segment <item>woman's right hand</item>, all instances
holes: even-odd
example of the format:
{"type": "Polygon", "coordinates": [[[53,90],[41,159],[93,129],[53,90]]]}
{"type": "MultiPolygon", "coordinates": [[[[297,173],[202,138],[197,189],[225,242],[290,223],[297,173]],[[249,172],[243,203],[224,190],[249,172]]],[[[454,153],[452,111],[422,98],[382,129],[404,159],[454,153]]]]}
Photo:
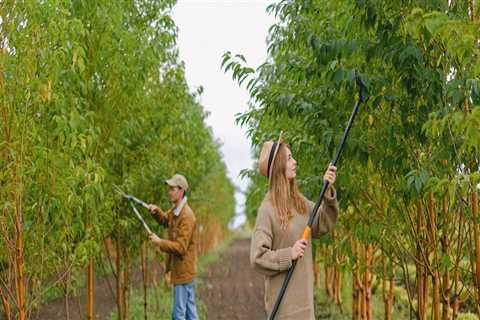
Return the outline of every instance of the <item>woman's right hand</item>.
{"type": "Polygon", "coordinates": [[[291,249],[291,254],[292,260],[295,260],[299,258],[302,258],[304,254],[306,246],[307,246],[307,241],[302,239],[303,240],[297,240],[291,249]]]}

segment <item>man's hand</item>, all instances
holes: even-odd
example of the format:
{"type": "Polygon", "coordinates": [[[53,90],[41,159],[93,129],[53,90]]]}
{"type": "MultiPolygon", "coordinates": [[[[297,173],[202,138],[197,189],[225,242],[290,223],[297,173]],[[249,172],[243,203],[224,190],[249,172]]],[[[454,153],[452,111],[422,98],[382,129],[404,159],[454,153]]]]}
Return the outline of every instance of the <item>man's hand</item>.
{"type": "Polygon", "coordinates": [[[328,181],[330,185],[333,185],[335,183],[336,179],[336,174],[337,168],[334,166],[330,164],[324,176],[324,180],[328,181]]]}
{"type": "Polygon", "coordinates": [[[160,211],[159,209],[156,205],[152,204],[148,204],[148,209],[149,211],[152,215],[155,214],[160,211]]]}
{"type": "Polygon", "coordinates": [[[149,239],[152,243],[157,244],[157,245],[161,243],[162,239],[158,237],[155,233],[152,233],[148,235],[149,239]]]}

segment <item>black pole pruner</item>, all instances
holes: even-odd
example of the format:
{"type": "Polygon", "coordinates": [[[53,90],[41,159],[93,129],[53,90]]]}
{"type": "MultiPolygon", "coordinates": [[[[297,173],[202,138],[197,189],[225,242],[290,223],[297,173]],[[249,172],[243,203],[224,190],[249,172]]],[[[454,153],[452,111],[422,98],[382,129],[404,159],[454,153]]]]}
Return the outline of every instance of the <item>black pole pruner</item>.
{"type": "MultiPolygon", "coordinates": [[[[357,73],[356,79],[357,87],[358,85],[359,94],[352,113],[350,117],[334,159],[332,165],[336,166],[337,163],[345,146],[348,135],[361,103],[365,101],[367,97],[367,90],[360,76],[357,73]]],[[[305,228],[302,236],[302,240],[308,241],[311,234],[311,228],[315,219],[316,214],[323,200],[325,194],[329,186],[329,182],[325,180],[318,199],[314,207],[309,216],[308,224],[305,228]]],[[[284,280],[271,313],[268,319],[270,320],[274,320],[287,288],[296,266],[298,260],[294,260],[284,280]]]]}

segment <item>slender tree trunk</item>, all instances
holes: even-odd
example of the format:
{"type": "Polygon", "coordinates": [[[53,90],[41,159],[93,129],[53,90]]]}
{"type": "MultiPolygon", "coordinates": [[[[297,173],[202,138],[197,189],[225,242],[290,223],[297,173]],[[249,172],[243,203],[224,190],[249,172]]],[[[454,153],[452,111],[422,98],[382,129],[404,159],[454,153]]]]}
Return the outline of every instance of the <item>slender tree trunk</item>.
{"type": "MultiPolygon", "coordinates": [[[[442,290],[441,289],[442,295],[442,320],[449,320],[450,304],[451,300],[450,299],[451,290],[450,283],[450,271],[448,265],[444,267],[443,273],[442,290]]],[[[442,238],[441,242],[443,255],[450,257],[451,253],[451,245],[449,235],[446,231],[442,238]]],[[[442,202],[442,215],[444,222],[448,221],[447,213],[447,209],[445,197],[443,197],[442,202]]]]}
{"type": "Polygon", "coordinates": [[[434,270],[434,273],[432,277],[432,283],[433,289],[432,287],[433,293],[432,291],[433,296],[432,307],[432,319],[435,320],[440,320],[440,276],[438,270],[434,270]]]}
{"type": "Polygon", "coordinates": [[[116,288],[116,292],[118,316],[118,320],[123,320],[123,315],[124,311],[123,306],[123,282],[124,274],[123,269],[121,263],[121,256],[123,251],[121,243],[120,226],[121,225],[117,224],[116,229],[116,254],[115,258],[117,274],[116,288]]]}
{"type": "Polygon", "coordinates": [[[388,285],[389,285],[388,290],[387,297],[388,295],[388,302],[386,311],[388,315],[388,319],[391,320],[393,319],[393,314],[394,300],[395,296],[394,294],[395,282],[393,278],[391,278],[390,280],[389,278],[388,285]]]}
{"type": "MultiPolygon", "coordinates": [[[[366,292],[365,283],[363,282],[361,289],[361,311],[361,319],[363,320],[367,320],[367,306],[366,301],[367,301],[366,297],[367,293],[366,292]]],[[[362,282],[364,280],[363,278],[362,282]]],[[[365,277],[365,274],[364,275],[365,277]]]]}
{"type": "Polygon", "coordinates": [[[93,320],[94,318],[94,272],[93,257],[89,257],[89,262],[87,268],[87,319],[89,320],[93,320]]]}
{"type": "Polygon", "coordinates": [[[314,263],[314,277],[315,287],[318,288],[320,287],[321,271],[320,264],[318,263],[314,263]]]}
{"type": "Polygon", "coordinates": [[[419,201],[417,205],[417,251],[416,256],[417,260],[416,265],[416,275],[417,289],[418,311],[418,320],[426,320],[426,309],[425,292],[427,292],[427,286],[426,275],[422,261],[424,261],[422,254],[422,244],[423,222],[423,204],[419,201]]]}
{"type": "MultiPolygon", "coordinates": [[[[334,270],[333,268],[328,261],[325,261],[325,267],[324,265],[325,273],[325,287],[328,297],[333,299],[334,295],[334,287],[333,289],[334,281],[334,270]]],[[[331,257],[332,255],[329,246],[325,246],[325,257],[331,257]]]]}
{"type": "Polygon", "coordinates": [[[359,244],[362,252],[361,255],[365,269],[360,281],[361,285],[360,287],[361,289],[361,319],[363,320],[367,320],[367,299],[368,285],[367,258],[367,254],[366,245],[359,244]]]}
{"type": "Polygon", "coordinates": [[[335,275],[335,269],[333,266],[329,266],[328,269],[329,269],[328,280],[329,297],[333,300],[334,299],[335,291],[334,293],[335,287],[334,289],[335,275]]]}
{"type": "Polygon", "coordinates": [[[352,293],[352,320],[359,320],[361,316],[361,299],[362,301],[361,292],[361,288],[360,277],[358,268],[358,264],[359,256],[357,244],[355,240],[352,240],[352,253],[354,257],[357,257],[357,260],[354,265],[352,269],[352,280],[353,284],[352,293]]]}
{"type": "Polygon", "coordinates": [[[324,272],[325,290],[328,296],[330,297],[331,293],[330,295],[331,288],[330,290],[330,277],[329,272],[330,274],[329,268],[326,262],[325,261],[324,272]]]}
{"type": "Polygon", "coordinates": [[[373,256],[373,246],[370,244],[365,244],[365,257],[366,267],[364,275],[364,280],[365,296],[364,294],[365,302],[365,320],[372,320],[372,278],[373,256]]]}
{"type": "Polygon", "coordinates": [[[148,273],[147,269],[148,263],[148,246],[147,242],[143,242],[142,253],[142,265],[143,283],[144,303],[144,319],[147,320],[148,318],[148,302],[147,304],[148,298],[147,288],[148,280],[148,273]]]}
{"type": "Polygon", "coordinates": [[[341,297],[342,289],[342,273],[336,267],[335,272],[335,303],[339,306],[343,305],[342,304],[342,295],[341,297]]]}
{"type": "MultiPolygon", "coordinates": [[[[352,282],[354,283],[352,293],[352,320],[356,320],[360,319],[360,292],[358,285],[356,281],[352,282]]],[[[358,276],[358,270],[354,270],[352,273],[353,278],[354,277],[358,276]]]]}
{"type": "MultiPolygon", "coordinates": [[[[417,262],[416,273],[417,290],[418,310],[418,316],[419,320],[426,320],[426,309],[424,295],[426,283],[425,278],[424,269],[420,262],[417,262]]],[[[417,259],[422,259],[420,254],[419,256],[418,254],[417,259]]]]}
{"type": "Polygon", "coordinates": [[[14,188],[15,212],[15,251],[15,272],[16,292],[16,296],[18,309],[18,313],[17,320],[26,320],[26,288],[24,264],[24,240],[22,212],[21,201],[19,196],[17,193],[17,188],[16,183],[17,177],[15,176],[14,188]]]}
{"type": "MultiPolygon", "coordinates": [[[[11,122],[7,114],[8,112],[8,105],[3,98],[0,108],[1,119],[3,123],[2,127],[3,131],[2,133],[4,142],[1,150],[3,159],[6,159],[7,163],[13,160],[8,148],[11,144],[10,138],[11,122]]],[[[2,302],[3,310],[6,320],[12,320],[11,300],[6,295],[10,293],[5,292],[0,287],[0,298],[2,302]]],[[[6,248],[9,237],[6,225],[7,216],[10,216],[9,211],[5,206],[3,209],[3,217],[0,217],[0,223],[3,219],[2,228],[2,233],[4,237],[4,243],[6,248]]],[[[6,97],[5,92],[4,73],[0,71],[0,97],[6,97]]],[[[14,175],[12,193],[12,198],[15,204],[17,199],[15,185],[16,187],[16,175],[14,175]]],[[[9,25],[10,23],[6,12],[2,12],[1,19],[4,25],[9,25]]],[[[2,28],[3,32],[0,35],[3,39],[8,38],[8,28],[2,28]]],[[[8,247],[8,256],[13,259],[12,249],[8,247]]],[[[0,50],[0,54],[4,55],[3,50],[0,50]]],[[[15,287],[17,287],[17,280],[15,280],[15,287]]],[[[3,49],[3,45],[0,45],[0,49],[3,49]]],[[[13,14],[13,9],[9,14],[13,14]]],[[[15,166],[13,170],[17,170],[15,166]]],[[[16,211],[15,215],[19,215],[16,211]]],[[[8,268],[10,271],[10,264],[8,268]]],[[[4,276],[1,273],[0,276],[4,276]]],[[[5,290],[9,290],[6,287],[5,290]]]]}
{"type": "Polygon", "coordinates": [[[424,290],[423,294],[424,308],[424,319],[427,319],[428,317],[428,309],[429,301],[430,283],[430,279],[428,276],[427,271],[425,266],[424,268],[424,290]]]}
{"type": "Polygon", "coordinates": [[[460,295],[463,290],[463,285],[461,285],[460,272],[461,268],[460,264],[464,258],[464,254],[463,253],[465,249],[464,247],[466,240],[468,232],[464,228],[467,222],[465,212],[459,211],[457,214],[459,221],[459,229],[457,233],[456,246],[455,250],[456,254],[456,260],[454,266],[453,273],[453,277],[452,308],[452,319],[456,320],[459,314],[460,308],[463,302],[460,295]]]}
{"type": "Polygon", "coordinates": [[[129,274],[130,266],[130,262],[128,252],[126,247],[124,247],[124,262],[125,260],[124,268],[123,297],[124,319],[122,320],[128,320],[129,316],[129,292],[130,278],[129,274]]]}
{"type": "MultiPolygon", "coordinates": [[[[69,294],[70,274],[70,270],[68,269],[64,285],[64,305],[66,317],[66,320],[68,320],[70,319],[69,301],[69,294]]],[[[68,268],[70,267],[67,265],[66,256],[65,259],[65,267],[68,268]]]]}
{"type": "Polygon", "coordinates": [[[385,320],[392,320],[393,313],[394,295],[393,291],[395,283],[392,275],[391,277],[389,273],[394,274],[394,269],[390,273],[388,270],[385,256],[382,253],[383,275],[383,279],[382,283],[383,295],[385,314],[384,317],[385,320]]]}
{"type": "Polygon", "coordinates": [[[448,266],[446,266],[444,271],[443,278],[443,288],[442,293],[443,291],[442,297],[443,295],[442,314],[442,320],[450,320],[449,313],[451,306],[451,301],[450,296],[451,292],[450,283],[450,277],[449,273],[448,266]]]}
{"type": "Polygon", "coordinates": [[[459,312],[461,301],[460,296],[457,295],[459,291],[458,288],[460,280],[460,274],[458,266],[457,266],[454,272],[454,290],[455,296],[453,301],[452,310],[452,318],[453,320],[457,319],[459,312]]]}
{"type": "MultiPolygon", "coordinates": [[[[429,205],[430,227],[430,240],[432,245],[433,251],[433,259],[434,263],[432,265],[433,272],[432,279],[432,293],[433,297],[432,306],[432,320],[440,320],[440,273],[438,269],[439,264],[438,260],[437,247],[437,225],[435,205],[434,195],[431,191],[429,194],[429,205]]],[[[426,294],[428,295],[428,290],[426,294]]]]}
{"type": "Polygon", "coordinates": [[[478,193],[475,187],[474,189],[471,198],[472,204],[473,232],[475,248],[475,268],[474,266],[475,278],[476,298],[477,314],[480,318],[480,232],[479,228],[478,207],[478,193]]]}
{"type": "MultiPolygon", "coordinates": [[[[316,262],[319,260],[317,259],[316,258],[317,261],[314,261],[313,265],[314,279],[315,286],[316,288],[320,288],[321,283],[321,267],[319,262],[316,262]]],[[[321,244],[318,244],[315,249],[315,256],[317,257],[321,256],[321,244]]]]}
{"type": "Polygon", "coordinates": [[[6,320],[12,320],[12,316],[10,303],[6,296],[3,293],[2,289],[0,289],[0,296],[2,303],[5,319],[6,320]]]}

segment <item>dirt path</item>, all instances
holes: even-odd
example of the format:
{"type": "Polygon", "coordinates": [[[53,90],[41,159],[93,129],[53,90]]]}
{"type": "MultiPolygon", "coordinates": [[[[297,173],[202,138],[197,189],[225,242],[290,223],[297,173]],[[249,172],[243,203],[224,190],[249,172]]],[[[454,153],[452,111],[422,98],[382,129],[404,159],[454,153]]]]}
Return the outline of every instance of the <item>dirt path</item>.
{"type": "Polygon", "coordinates": [[[251,269],[249,261],[249,257],[250,239],[240,239],[233,242],[231,246],[223,253],[221,258],[207,269],[205,273],[201,278],[201,285],[198,286],[199,290],[199,296],[206,306],[207,310],[208,320],[236,319],[240,320],[265,319],[263,294],[264,290],[263,285],[263,277],[251,269]]]}
{"type": "MultiPolygon", "coordinates": [[[[266,319],[263,307],[263,277],[252,270],[249,263],[249,255],[250,239],[240,239],[234,241],[222,255],[220,259],[207,268],[197,286],[198,296],[207,307],[207,320],[237,319],[241,320],[266,319]]],[[[105,320],[116,307],[114,295],[111,289],[115,290],[115,279],[112,276],[96,279],[94,296],[95,300],[95,320],[105,320]]],[[[66,319],[65,308],[65,301],[62,297],[49,302],[32,315],[34,320],[66,319]]],[[[85,320],[85,308],[86,298],[85,289],[79,289],[76,296],[69,298],[70,320],[85,320]]],[[[131,273],[133,283],[141,284],[141,275],[140,270],[136,270],[131,273]]]]}

